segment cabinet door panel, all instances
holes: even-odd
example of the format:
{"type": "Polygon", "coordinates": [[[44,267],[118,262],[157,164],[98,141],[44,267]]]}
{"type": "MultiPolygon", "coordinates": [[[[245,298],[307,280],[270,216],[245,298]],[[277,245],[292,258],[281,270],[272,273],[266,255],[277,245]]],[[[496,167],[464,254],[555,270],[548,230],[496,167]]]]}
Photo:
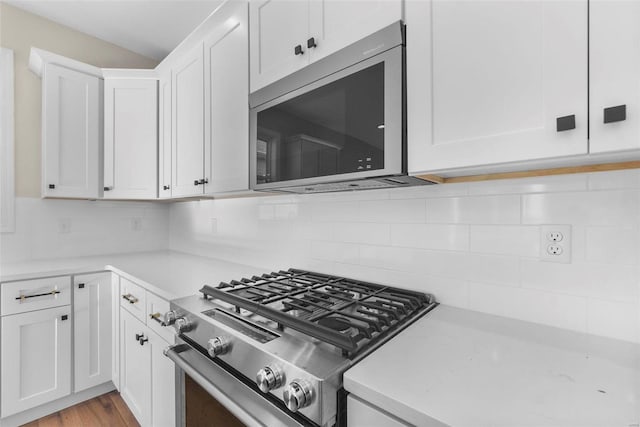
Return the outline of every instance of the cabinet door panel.
{"type": "Polygon", "coordinates": [[[170,72],[169,75],[160,78],[159,85],[159,186],[158,193],[160,198],[171,197],[171,170],[172,155],[171,151],[172,147],[171,140],[171,116],[172,112],[171,77],[170,72]]]}
{"type": "Polygon", "coordinates": [[[433,0],[429,1],[407,0],[407,25],[408,121],[409,155],[409,172],[420,172],[580,154],[587,152],[587,1],[534,1],[522,2],[433,0]],[[575,129],[557,132],[556,118],[575,115],[575,129]]]}
{"type": "Polygon", "coordinates": [[[309,49],[311,61],[315,61],[355,42],[389,25],[402,19],[402,0],[321,0],[310,2],[310,25],[309,36],[315,39],[317,46],[309,49]]]}
{"type": "Polygon", "coordinates": [[[179,197],[203,194],[203,185],[194,185],[194,181],[203,180],[204,172],[204,75],[202,45],[186,56],[180,64],[172,70],[172,130],[173,134],[172,143],[172,197],[179,197]]]}
{"type": "Polygon", "coordinates": [[[60,307],[2,317],[0,326],[2,331],[1,342],[1,417],[5,417],[68,395],[71,390],[71,306],[60,307]]]}
{"type": "Polygon", "coordinates": [[[74,391],[78,392],[111,380],[112,361],[111,334],[112,336],[111,321],[112,286],[110,273],[100,273],[88,275],[74,276],[74,303],[75,325],[74,329],[75,381],[74,391]]]}
{"type": "Polygon", "coordinates": [[[175,407],[176,403],[175,398],[175,366],[173,362],[163,354],[163,350],[170,345],[157,334],[149,332],[149,342],[151,354],[152,380],[152,417],[151,424],[155,427],[171,427],[175,426],[175,407]]]}
{"type": "Polygon", "coordinates": [[[205,178],[210,182],[206,186],[206,193],[213,193],[248,190],[249,165],[248,95],[248,8],[245,1],[228,5],[224,10],[223,23],[205,42],[205,178]]]}
{"type": "Polygon", "coordinates": [[[250,2],[250,20],[251,24],[250,39],[251,69],[251,91],[254,91],[287,75],[310,63],[306,45],[309,28],[309,0],[258,0],[250,2]],[[296,55],[294,49],[296,45],[301,45],[305,53],[296,55]]]}
{"type": "Polygon", "coordinates": [[[125,310],[120,310],[120,391],[124,400],[140,424],[144,426],[150,425],[151,409],[151,346],[146,344],[141,346],[135,335],[149,335],[145,325],[125,310]]]}
{"type": "Polygon", "coordinates": [[[45,64],[43,78],[43,122],[42,137],[43,151],[42,195],[48,197],[97,198],[101,194],[99,187],[102,181],[102,166],[99,161],[99,154],[101,150],[100,119],[102,111],[101,80],[95,77],[52,64],[45,64]]]}
{"type": "Polygon", "coordinates": [[[114,198],[155,199],[157,195],[157,152],[158,148],[157,97],[157,81],[150,79],[110,79],[105,81],[104,166],[104,176],[105,198],[114,198]]]}
{"type": "Polygon", "coordinates": [[[604,0],[592,0],[590,4],[590,59],[589,63],[590,75],[590,152],[595,153],[640,148],[640,2],[636,1],[604,0]],[[622,121],[604,123],[604,108],[626,105],[626,119],[622,121]]]}

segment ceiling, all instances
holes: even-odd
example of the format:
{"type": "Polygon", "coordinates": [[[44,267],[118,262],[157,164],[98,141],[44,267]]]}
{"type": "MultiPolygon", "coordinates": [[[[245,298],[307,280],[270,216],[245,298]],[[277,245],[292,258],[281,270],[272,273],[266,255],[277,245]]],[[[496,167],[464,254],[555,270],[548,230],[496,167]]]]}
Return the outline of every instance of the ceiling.
{"type": "Polygon", "coordinates": [[[223,0],[2,0],[7,3],[24,10],[148,57],[160,61],[170,52],[220,4],[223,0]]]}

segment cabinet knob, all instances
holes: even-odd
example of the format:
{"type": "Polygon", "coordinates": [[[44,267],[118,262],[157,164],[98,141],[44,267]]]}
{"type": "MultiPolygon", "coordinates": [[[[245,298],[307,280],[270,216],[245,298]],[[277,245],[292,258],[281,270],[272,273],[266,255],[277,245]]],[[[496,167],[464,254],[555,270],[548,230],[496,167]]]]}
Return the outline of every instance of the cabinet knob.
{"type": "Polygon", "coordinates": [[[85,288],[85,283],[79,283],[78,286],[79,289],[81,289],[85,288]]]}
{"type": "Polygon", "coordinates": [[[142,347],[144,344],[144,343],[149,341],[147,337],[142,336],[138,341],[142,347]]]}
{"type": "Polygon", "coordinates": [[[53,184],[49,184],[48,187],[50,189],[55,189],[55,185],[53,184]]]}
{"type": "Polygon", "coordinates": [[[575,119],[575,115],[570,115],[568,116],[558,117],[556,120],[557,132],[559,132],[571,130],[576,128],[575,119]]]}
{"type": "Polygon", "coordinates": [[[61,321],[65,321],[68,320],[68,315],[62,315],[61,317],[61,321]]]}
{"type": "Polygon", "coordinates": [[[312,37],[307,40],[307,47],[309,48],[313,48],[317,47],[317,45],[314,37],[312,37]]]}
{"type": "Polygon", "coordinates": [[[194,180],[194,185],[196,186],[200,184],[200,180],[194,180]]]}
{"type": "Polygon", "coordinates": [[[617,122],[626,120],[626,105],[619,105],[611,107],[604,108],[604,124],[617,122]]]}
{"type": "Polygon", "coordinates": [[[304,53],[303,48],[302,50],[302,45],[296,45],[294,49],[295,56],[296,55],[303,55],[304,53]]]}
{"type": "Polygon", "coordinates": [[[166,185],[164,185],[163,188],[165,190],[169,190],[170,188],[170,186],[166,185]]]}
{"type": "Polygon", "coordinates": [[[111,191],[113,187],[110,187],[106,186],[102,189],[105,191],[111,191]]]}

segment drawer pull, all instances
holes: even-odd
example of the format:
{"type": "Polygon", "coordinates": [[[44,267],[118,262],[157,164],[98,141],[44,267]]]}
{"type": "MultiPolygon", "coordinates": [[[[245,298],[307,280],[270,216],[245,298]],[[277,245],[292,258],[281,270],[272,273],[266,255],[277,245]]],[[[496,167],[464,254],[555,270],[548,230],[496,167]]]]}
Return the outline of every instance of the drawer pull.
{"type": "Polygon", "coordinates": [[[14,298],[17,300],[23,301],[29,298],[32,298],[46,296],[60,294],[61,292],[57,290],[54,289],[54,290],[44,293],[29,295],[19,295],[21,296],[14,298]]]}
{"type": "Polygon", "coordinates": [[[130,294],[125,294],[127,295],[122,295],[122,298],[128,301],[129,303],[134,304],[138,302],[139,301],[138,298],[137,298],[130,294]]]}
{"type": "Polygon", "coordinates": [[[568,115],[570,116],[557,117],[556,122],[557,132],[561,132],[576,129],[575,115],[568,115]]]}
{"type": "Polygon", "coordinates": [[[612,107],[604,108],[603,112],[604,124],[612,123],[626,120],[626,104],[624,105],[620,105],[612,107]]]}
{"type": "Polygon", "coordinates": [[[162,320],[160,320],[161,314],[159,313],[152,313],[154,314],[150,314],[149,317],[157,322],[162,326],[164,327],[168,325],[162,320]]]}

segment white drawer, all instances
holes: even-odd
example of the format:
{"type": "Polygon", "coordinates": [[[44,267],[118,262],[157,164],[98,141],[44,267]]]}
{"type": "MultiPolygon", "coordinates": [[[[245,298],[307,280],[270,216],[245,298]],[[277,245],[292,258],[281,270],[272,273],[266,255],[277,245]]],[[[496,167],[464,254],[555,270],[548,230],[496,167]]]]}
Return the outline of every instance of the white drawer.
{"type": "Polygon", "coordinates": [[[120,281],[120,306],[124,308],[139,319],[141,322],[146,323],[146,293],[145,289],[121,276],[120,281]]]}
{"type": "Polygon", "coordinates": [[[148,327],[157,333],[161,337],[169,343],[173,345],[175,338],[174,328],[170,326],[162,326],[163,324],[164,314],[170,309],[170,305],[168,301],[157,296],[148,291],[146,296],[147,306],[147,323],[148,327]]]}
{"type": "Polygon", "coordinates": [[[0,284],[1,307],[0,312],[2,316],[42,309],[67,305],[71,303],[70,295],[71,291],[70,282],[71,284],[70,275],[50,278],[28,280],[13,282],[8,282],[0,284]]]}

